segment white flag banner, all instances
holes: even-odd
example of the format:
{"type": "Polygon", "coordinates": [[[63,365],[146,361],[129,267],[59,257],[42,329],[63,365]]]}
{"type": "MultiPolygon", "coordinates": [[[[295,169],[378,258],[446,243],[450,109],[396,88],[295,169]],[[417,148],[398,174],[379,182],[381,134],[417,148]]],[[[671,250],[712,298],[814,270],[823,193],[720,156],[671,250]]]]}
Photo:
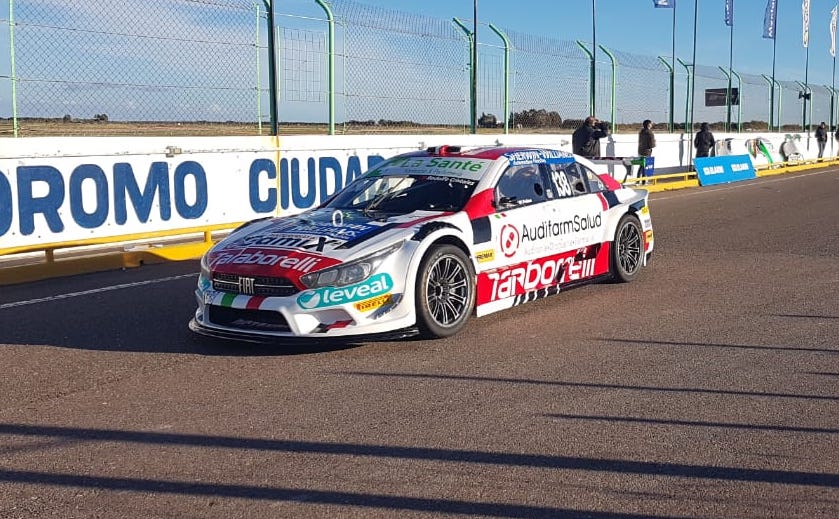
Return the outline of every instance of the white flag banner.
{"type": "Polygon", "coordinates": [[[835,6],[831,11],[830,28],[831,42],[830,49],[830,53],[832,57],[836,58],[836,40],[837,18],[837,11],[839,8],[839,6],[835,6]]]}
{"type": "Polygon", "coordinates": [[[809,37],[810,15],[810,0],[802,0],[802,8],[803,30],[803,45],[806,49],[809,44],[809,37]]]}

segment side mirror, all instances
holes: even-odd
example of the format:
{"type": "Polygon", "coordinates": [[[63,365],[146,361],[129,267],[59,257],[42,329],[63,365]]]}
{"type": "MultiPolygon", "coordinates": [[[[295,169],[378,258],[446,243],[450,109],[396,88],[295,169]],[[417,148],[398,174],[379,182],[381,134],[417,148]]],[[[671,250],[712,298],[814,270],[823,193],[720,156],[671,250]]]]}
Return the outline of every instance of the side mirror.
{"type": "Polygon", "coordinates": [[[514,207],[518,205],[518,198],[513,196],[514,197],[501,196],[497,202],[497,207],[501,208],[505,208],[514,207]]]}

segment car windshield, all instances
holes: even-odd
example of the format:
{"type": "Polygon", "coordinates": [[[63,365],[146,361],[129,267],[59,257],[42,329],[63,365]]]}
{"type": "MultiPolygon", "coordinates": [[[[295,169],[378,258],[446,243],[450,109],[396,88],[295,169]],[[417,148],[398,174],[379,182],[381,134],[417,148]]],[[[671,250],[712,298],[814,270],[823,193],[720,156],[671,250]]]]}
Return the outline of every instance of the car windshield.
{"type": "Polygon", "coordinates": [[[325,207],[344,210],[361,210],[365,212],[379,212],[403,214],[418,211],[456,212],[462,209],[471,196],[477,182],[473,180],[431,175],[387,175],[385,176],[367,176],[357,179],[327,202],[325,207]]]}

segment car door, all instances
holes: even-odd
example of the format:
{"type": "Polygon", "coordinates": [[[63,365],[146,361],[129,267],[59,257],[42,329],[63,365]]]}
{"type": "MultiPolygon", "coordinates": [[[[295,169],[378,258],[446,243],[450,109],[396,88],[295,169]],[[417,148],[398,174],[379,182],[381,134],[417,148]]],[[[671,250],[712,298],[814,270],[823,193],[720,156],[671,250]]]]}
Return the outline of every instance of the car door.
{"type": "Polygon", "coordinates": [[[564,267],[558,279],[559,284],[580,281],[608,272],[608,244],[604,246],[605,219],[604,212],[607,206],[601,193],[604,188],[603,184],[593,184],[589,178],[597,175],[590,175],[586,167],[574,162],[556,162],[548,165],[550,178],[557,196],[550,204],[550,247],[554,258],[560,257],[564,267]]]}
{"type": "Polygon", "coordinates": [[[551,253],[550,241],[544,235],[546,223],[552,211],[552,204],[557,201],[557,194],[547,164],[515,164],[509,166],[501,175],[495,187],[494,198],[495,212],[490,218],[492,250],[486,250],[485,260],[481,262],[477,286],[477,314],[481,315],[519,303],[528,293],[555,285],[556,266],[545,267],[539,259],[551,253]]]}

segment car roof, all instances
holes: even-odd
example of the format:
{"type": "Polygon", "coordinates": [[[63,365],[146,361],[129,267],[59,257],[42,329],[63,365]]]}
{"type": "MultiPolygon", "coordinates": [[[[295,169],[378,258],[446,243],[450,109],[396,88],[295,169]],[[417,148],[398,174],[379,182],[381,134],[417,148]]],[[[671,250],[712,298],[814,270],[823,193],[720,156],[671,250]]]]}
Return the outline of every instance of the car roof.
{"type": "MultiPolygon", "coordinates": [[[[488,160],[495,160],[509,154],[513,154],[517,152],[537,151],[546,151],[548,150],[566,154],[566,152],[560,152],[554,149],[523,146],[505,146],[473,147],[471,148],[453,145],[439,145],[441,146],[430,147],[424,150],[408,153],[402,156],[428,157],[437,156],[453,156],[465,158],[472,158],[488,160]]],[[[568,157],[574,157],[569,153],[567,153],[568,157]]]]}

